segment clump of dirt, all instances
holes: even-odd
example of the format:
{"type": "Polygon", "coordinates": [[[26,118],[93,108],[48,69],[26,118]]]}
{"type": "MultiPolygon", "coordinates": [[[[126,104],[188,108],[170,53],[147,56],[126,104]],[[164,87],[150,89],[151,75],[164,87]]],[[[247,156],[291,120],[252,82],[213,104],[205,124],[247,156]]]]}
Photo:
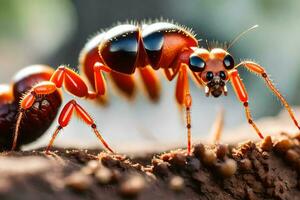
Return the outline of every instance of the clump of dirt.
{"type": "Polygon", "coordinates": [[[41,150],[21,152],[1,152],[0,157],[0,199],[84,199],[139,199],[143,200],[162,199],[252,199],[300,199],[300,134],[294,137],[283,134],[276,138],[266,137],[263,141],[256,143],[249,141],[242,144],[231,146],[223,144],[210,145],[196,144],[193,148],[191,155],[187,155],[186,149],[177,149],[165,153],[149,155],[137,158],[129,158],[123,155],[115,155],[99,150],[73,150],[58,149],[50,155],[46,155],[41,150]]]}

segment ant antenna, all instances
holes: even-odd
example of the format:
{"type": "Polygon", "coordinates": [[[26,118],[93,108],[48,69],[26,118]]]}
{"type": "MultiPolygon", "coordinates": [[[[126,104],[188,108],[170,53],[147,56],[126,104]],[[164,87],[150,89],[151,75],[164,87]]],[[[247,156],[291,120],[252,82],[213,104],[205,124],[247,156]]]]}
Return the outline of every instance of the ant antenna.
{"type": "Polygon", "coordinates": [[[254,29],[258,27],[257,23],[256,25],[253,26],[244,31],[236,36],[229,44],[227,48],[227,50],[232,47],[234,43],[235,43],[245,34],[254,29]]]}

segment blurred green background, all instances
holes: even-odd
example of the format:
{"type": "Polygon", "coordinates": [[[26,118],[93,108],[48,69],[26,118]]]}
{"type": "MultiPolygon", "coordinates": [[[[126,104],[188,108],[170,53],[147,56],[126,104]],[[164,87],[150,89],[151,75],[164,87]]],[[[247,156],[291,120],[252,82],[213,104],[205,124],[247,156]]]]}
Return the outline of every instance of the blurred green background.
{"type": "MultiPolygon", "coordinates": [[[[192,28],[197,35],[198,39],[216,40],[222,42],[230,41],[239,33],[255,24],[259,25],[258,29],[247,34],[234,45],[230,50],[236,61],[247,59],[253,60],[265,67],[279,89],[291,104],[296,105],[300,103],[298,90],[300,83],[298,76],[300,72],[299,64],[300,34],[300,1],[294,0],[287,1],[275,0],[230,0],[226,1],[220,0],[189,0],[185,1],[169,0],[153,0],[149,1],[133,0],[120,1],[116,0],[22,0],[0,0],[0,83],[9,82],[12,76],[20,69],[28,65],[39,63],[47,64],[56,67],[61,64],[69,64],[75,69],[77,65],[79,52],[89,37],[100,30],[110,27],[120,21],[163,18],[170,19],[192,28]]],[[[163,94],[161,102],[157,105],[153,105],[139,93],[135,104],[126,102],[112,93],[111,98],[111,105],[107,108],[102,108],[90,102],[81,101],[88,111],[92,112],[104,135],[114,148],[128,151],[143,148],[147,149],[165,147],[169,145],[185,144],[185,130],[183,121],[174,99],[174,83],[168,83],[161,75],[163,86],[163,94]]],[[[192,113],[192,121],[194,138],[200,139],[208,137],[208,132],[220,107],[226,107],[226,128],[231,128],[242,123],[246,122],[243,109],[229,85],[229,96],[216,99],[205,97],[204,91],[192,85],[193,104],[192,113]]],[[[241,70],[241,75],[244,81],[250,97],[250,103],[255,119],[265,116],[275,115],[281,110],[281,105],[266,87],[263,81],[245,70],[241,70]]],[[[75,145],[99,145],[88,128],[74,120],[58,140],[56,144],[75,145]]],[[[44,145],[48,140],[53,130],[53,126],[41,141],[37,145],[44,145]]],[[[72,97],[66,95],[67,100],[72,97]]]]}

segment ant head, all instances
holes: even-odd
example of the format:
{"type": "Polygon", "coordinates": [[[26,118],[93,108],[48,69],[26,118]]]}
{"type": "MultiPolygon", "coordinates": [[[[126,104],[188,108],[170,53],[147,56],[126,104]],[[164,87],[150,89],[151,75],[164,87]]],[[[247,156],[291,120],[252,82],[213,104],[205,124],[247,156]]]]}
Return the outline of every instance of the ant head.
{"type": "Polygon", "coordinates": [[[214,97],[218,97],[222,94],[227,95],[226,83],[229,79],[229,73],[235,66],[233,57],[228,53],[228,49],[236,42],[245,34],[254,29],[258,27],[258,25],[255,25],[237,35],[229,44],[226,49],[218,48],[209,49],[194,47],[191,48],[192,52],[189,58],[189,67],[193,72],[201,81],[205,86],[205,91],[208,97],[211,93],[214,97]]]}
{"type": "Polygon", "coordinates": [[[233,69],[235,65],[234,64],[234,60],[232,56],[225,50],[220,48],[216,48],[209,50],[202,48],[192,48],[193,52],[189,58],[189,66],[190,70],[194,72],[194,73],[202,82],[206,87],[205,91],[207,96],[211,94],[215,97],[219,97],[223,92],[226,96],[227,91],[226,87],[226,83],[229,79],[229,71],[233,69]]]}

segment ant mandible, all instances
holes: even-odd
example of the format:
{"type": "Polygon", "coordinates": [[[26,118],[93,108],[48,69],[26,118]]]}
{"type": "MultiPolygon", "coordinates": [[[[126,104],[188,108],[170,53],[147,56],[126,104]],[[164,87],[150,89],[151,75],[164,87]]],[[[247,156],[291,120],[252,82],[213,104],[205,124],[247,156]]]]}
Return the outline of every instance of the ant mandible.
{"type": "MultiPolygon", "coordinates": [[[[38,95],[47,95],[52,93],[63,86],[68,92],[77,97],[89,99],[94,99],[106,95],[106,83],[103,74],[105,72],[110,74],[117,87],[129,96],[132,96],[135,82],[132,75],[137,69],[142,78],[146,91],[151,100],[158,100],[160,89],[159,81],[154,70],[162,69],[167,79],[171,81],[177,77],[176,89],[175,94],[178,104],[185,108],[186,114],[187,142],[187,150],[189,154],[191,150],[191,117],[190,112],[192,104],[192,99],[189,88],[188,75],[192,76],[195,83],[204,87],[206,96],[211,95],[215,97],[221,96],[222,94],[227,95],[227,90],[226,83],[230,81],[238,98],[243,104],[248,122],[253,127],[260,138],[264,138],[253,120],[249,108],[248,95],[238,72],[238,68],[243,67],[247,68],[251,72],[260,75],[265,81],[267,85],[281,101],[288,111],[296,126],[300,129],[293,112],[287,102],[272,83],[263,67],[256,63],[251,61],[245,61],[235,64],[233,57],[228,50],[237,39],[246,32],[256,27],[255,26],[242,33],[225,48],[217,48],[207,49],[199,46],[198,41],[190,30],[176,24],[167,22],[157,22],[155,23],[142,25],[124,24],[116,26],[104,32],[98,34],[87,43],[81,52],[79,61],[80,63],[80,68],[87,77],[94,90],[92,91],[88,89],[87,85],[79,75],[65,66],[60,66],[52,75],[49,81],[42,82],[34,86],[24,97],[20,103],[20,110],[15,131],[13,150],[15,147],[19,131],[20,123],[24,114],[33,105],[38,95]]],[[[96,125],[91,117],[75,100],[71,100],[64,107],[61,112],[58,120],[59,124],[55,131],[45,152],[48,153],[54,141],[60,130],[68,125],[74,111],[82,118],[85,123],[91,126],[94,132],[103,144],[109,151],[114,152],[101,136],[97,129],[96,125]]]]}

